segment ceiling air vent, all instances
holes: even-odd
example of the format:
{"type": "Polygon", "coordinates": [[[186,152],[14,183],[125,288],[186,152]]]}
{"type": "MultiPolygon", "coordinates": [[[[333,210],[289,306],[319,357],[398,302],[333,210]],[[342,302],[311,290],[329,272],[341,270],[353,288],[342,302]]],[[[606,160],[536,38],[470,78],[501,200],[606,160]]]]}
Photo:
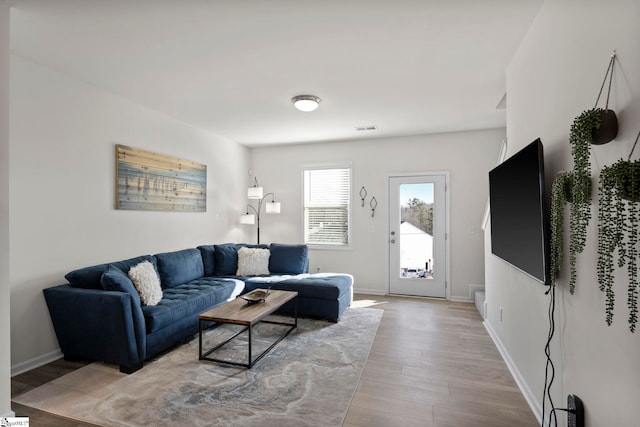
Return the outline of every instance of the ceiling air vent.
{"type": "Polygon", "coordinates": [[[359,126],[355,128],[358,131],[373,131],[377,130],[377,126],[373,125],[368,125],[370,126],[359,126]]]}

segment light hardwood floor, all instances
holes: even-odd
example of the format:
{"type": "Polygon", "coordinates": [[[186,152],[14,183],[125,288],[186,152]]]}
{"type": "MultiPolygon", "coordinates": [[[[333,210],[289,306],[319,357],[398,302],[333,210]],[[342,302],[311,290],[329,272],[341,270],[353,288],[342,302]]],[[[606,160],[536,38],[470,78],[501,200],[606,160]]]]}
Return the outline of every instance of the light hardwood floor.
{"type": "Polygon", "coordinates": [[[367,363],[345,421],[344,427],[366,426],[479,427],[537,427],[537,421],[483,325],[481,317],[474,304],[428,299],[358,295],[354,304],[385,309],[383,317],[375,338],[367,363]]]}
{"type": "MultiPolygon", "coordinates": [[[[354,305],[381,308],[384,312],[366,365],[344,423],[343,427],[412,427],[534,427],[539,425],[483,325],[481,317],[473,304],[427,299],[356,294],[354,305]]],[[[80,367],[86,363],[59,360],[12,378],[12,395],[15,396],[80,367]]],[[[29,416],[32,426],[91,426],[13,403],[13,410],[19,416],[29,416]]]]}

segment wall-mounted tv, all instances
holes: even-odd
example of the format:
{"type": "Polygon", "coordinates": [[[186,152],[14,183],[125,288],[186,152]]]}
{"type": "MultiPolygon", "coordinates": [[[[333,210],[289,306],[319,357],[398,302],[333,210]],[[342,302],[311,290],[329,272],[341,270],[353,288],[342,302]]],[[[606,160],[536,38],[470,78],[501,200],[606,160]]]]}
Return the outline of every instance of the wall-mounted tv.
{"type": "Polygon", "coordinates": [[[549,263],[549,231],[548,210],[546,205],[543,146],[540,139],[536,140],[519,151],[489,172],[490,197],[491,239],[492,253],[496,255],[530,276],[545,284],[550,284],[549,263]]]}

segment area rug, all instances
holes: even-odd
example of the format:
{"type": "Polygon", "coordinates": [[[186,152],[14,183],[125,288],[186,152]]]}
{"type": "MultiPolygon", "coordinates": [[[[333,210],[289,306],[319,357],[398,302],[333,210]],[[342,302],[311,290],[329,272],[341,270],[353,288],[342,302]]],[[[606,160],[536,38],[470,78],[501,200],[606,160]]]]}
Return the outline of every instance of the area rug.
{"type": "MultiPolygon", "coordinates": [[[[117,366],[101,363],[93,363],[12,399],[17,403],[73,419],[104,426],[311,426],[341,426],[351,402],[378,327],[383,310],[368,308],[349,308],[338,323],[300,319],[296,330],[283,340],[251,369],[198,360],[198,338],[194,339],[146,363],[142,369],[130,375],[120,373],[117,366]]],[[[221,357],[247,357],[243,333],[221,357]]],[[[278,327],[266,324],[258,327],[255,348],[265,344],[278,327]]],[[[225,325],[207,332],[205,345],[213,344],[237,325],[225,325]]]]}

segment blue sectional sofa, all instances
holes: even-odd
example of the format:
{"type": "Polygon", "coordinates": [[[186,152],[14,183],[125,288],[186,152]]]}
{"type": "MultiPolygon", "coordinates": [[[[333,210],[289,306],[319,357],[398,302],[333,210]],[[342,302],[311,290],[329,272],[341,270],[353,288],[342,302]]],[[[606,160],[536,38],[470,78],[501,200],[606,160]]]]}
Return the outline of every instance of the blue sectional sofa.
{"type": "MultiPolygon", "coordinates": [[[[308,247],[304,245],[273,244],[269,245],[224,244],[220,245],[207,245],[177,251],[144,256],[77,269],[65,275],[69,283],[44,289],[44,294],[61,350],[66,359],[82,359],[97,360],[119,365],[122,372],[131,373],[141,368],[145,360],[175,345],[190,339],[198,330],[198,314],[259,287],[298,291],[298,315],[325,319],[336,322],[352,301],[353,277],[346,274],[308,274],[308,247]],[[130,269],[145,261],[151,263],[160,281],[162,296],[157,305],[145,305],[128,274],[130,269]],[[238,276],[238,251],[243,248],[269,249],[268,274],[257,276],[238,276]]],[[[285,305],[281,311],[291,313],[294,305],[285,305]]]]}

